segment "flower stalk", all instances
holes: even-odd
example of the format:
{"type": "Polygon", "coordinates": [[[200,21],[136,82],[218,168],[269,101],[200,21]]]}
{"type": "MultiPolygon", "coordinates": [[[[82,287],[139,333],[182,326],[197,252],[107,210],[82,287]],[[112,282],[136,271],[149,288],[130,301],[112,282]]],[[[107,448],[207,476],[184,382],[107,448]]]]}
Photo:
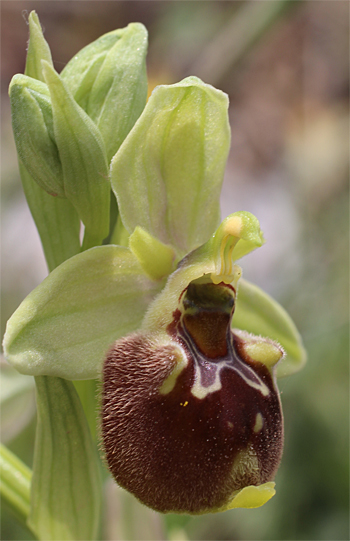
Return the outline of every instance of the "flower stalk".
{"type": "Polygon", "coordinates": [[[30,510],[30,488],[32,473],[30,469],[14,454],[6,447],[0,443],[0,458],[1,480],[0,488],[2,496],[20,521],[25,525],[28,518],[30,510]]]}

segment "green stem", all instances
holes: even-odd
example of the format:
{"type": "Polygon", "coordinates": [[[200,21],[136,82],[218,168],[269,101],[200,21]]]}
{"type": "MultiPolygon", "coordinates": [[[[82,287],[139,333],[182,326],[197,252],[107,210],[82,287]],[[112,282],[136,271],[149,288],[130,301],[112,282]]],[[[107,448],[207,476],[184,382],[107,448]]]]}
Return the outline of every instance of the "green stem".
{"type": "Polygon", "coordinates": [[[82,247],[81,251],[84,251],[88,249],[96,246],[100,246],[102,244],[103,240],[94,233],[91,233],[90,228],[89,230],[86,226],[85,229],[82,247]]]}
{"type": "Polygon", "coordinates": [[[27,526],[26,522],[29,515],[30,505],[30,489],[32,473],[30,469],[14,454],[7,448],[0,443],[0,459],[1,481],[0,492],[2,497],[14,512],[21,522],[27,526]]]}
{"type": "Polygon", "coordinates": [[[97,439],[97,430],[96,425],[98,417],[97,396],[97,380],[81,380],[79,381],[74,381],[73,383],[78,394],[85,413],[93,440],[96,441],[97,439]]]}

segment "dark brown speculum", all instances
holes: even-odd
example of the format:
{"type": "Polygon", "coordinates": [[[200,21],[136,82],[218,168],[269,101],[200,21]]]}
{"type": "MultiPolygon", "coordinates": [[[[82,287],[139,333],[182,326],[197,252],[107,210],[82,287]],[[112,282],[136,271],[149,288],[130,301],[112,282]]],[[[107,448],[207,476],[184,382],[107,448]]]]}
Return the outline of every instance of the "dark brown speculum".
{"type": "Polygon", "coordinates": [[[160,512],[202,513],[216,510],[224,506],[232,499],[234,492],[250,485],[259,485],[273,479],[281,458],[283,442],[283,422],[279,397],[270,369],[263,364],[252,359],[245,353],[244,340],[230,331],[230,323],[234,308],[235,292],[229,284],[191,283],[182,295],[172,323],[167,330],[168,340],[164,341],[164,335],[138,333],[117,341],[106,358],[103,375],[102,432],[106,457],[110,470],[119,484],[131,492],[145,504],[160,512]]]}

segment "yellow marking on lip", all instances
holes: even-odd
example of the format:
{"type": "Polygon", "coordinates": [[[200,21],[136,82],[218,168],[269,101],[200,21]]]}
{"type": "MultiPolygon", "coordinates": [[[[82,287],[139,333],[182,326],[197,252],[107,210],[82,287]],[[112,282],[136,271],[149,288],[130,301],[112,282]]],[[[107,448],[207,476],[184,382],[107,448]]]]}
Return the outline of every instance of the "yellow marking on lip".
{"type": "Polygon", "coordinates": [[[263,427],[264,422],[261,413],[259,412],[258,414],[257,412],[255,424],[253,429],[254,433],[256,433],[260,432],[263,427]]]}
{"type": "MultiPolygon", "coordinates": [[[[195,369],[195,380],[193,385],[191,389],[191,394],[197,398],[202,399],[206,398],[208,394],[221,390],[222,386],[221,381],[221,369],[225,367],[233,369],[226,361],[221,361],[216,364],[216,368],[215,379],[211,385],[207,386],[203,386],[201,382],[201,371],[197,363],[195,369]]],[[[242,372],[236,370],[239,374],[242,379],[251,387],[255,389],[260,392],[263,396],[267,396],[270,394],[270,390],[259,377],[257,382],[253,381],[242,372]]]]}
{"type": "Polygon", "coordinates": [[[173,369],[169,376],[165,379],[159,389],[160,394],[165,395],[171,392],[174,388],[178,377],[188,364],[188,361],[185,353],[179,352],[176,356],[176,364],[173,369]]]}
{"type": "Polygon", "coordinates": [[[185,401],[185,403],[180,403],[180,406],[186,407],[188,405],[188,401],[185,401]]]}

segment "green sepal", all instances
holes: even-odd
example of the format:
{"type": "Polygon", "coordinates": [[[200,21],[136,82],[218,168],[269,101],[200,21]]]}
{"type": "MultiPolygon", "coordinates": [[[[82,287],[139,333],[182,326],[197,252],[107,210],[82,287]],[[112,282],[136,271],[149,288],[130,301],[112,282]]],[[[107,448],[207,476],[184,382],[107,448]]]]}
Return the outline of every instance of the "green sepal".
{"type": "Polygon", "coordinates": [[[49,64],[53,66],[51,54],[49,46],[44,37],[39,19],[35,11],[31,11],[28,19],[30,35],[29,40],[26,60],[25,75],[26,75],[44,82],[44,78],[42,72],[41,60],[46,60],[49,64]]]}
{"type": "Polygon", "coordinates": [[[35,182],[22,163],[19,160],[19,166],[22,183],[27,202],[40,236],[49,271],[51,271],[66,260],[80,252],[80,240],[79,236],[80,228],[80,221],[77,213],[72,204],[66,199],[52,197],[35,182]]]}
{"type": "Polygon", "coordinates": [[[270,338],[280,344],[284,349],[286,354],[278,364],[276,373],[277,377],[284,377],[298,371],[304,366],[307,356],[299,333],[291,318],[281,305],[258,287],[245,280],[241,279],[239,283],[235,313],[232,322],[232,326],[249,332],[253,334],[270,338]]]}
{"type": "Polygon", "coordinates": [[[147,93],[147,81],[145,61],[147,49],[147,31],[141,23],[132,23],[123,29],[119,29],[104,35],[83,49],[76,55],[72,59],[62,71],[61,76],[71,91],[76,101],[88,114],[96,124],[100,130],[104,140],[109,162],[114,155],[140,115],[146,103],[147,93]]]}
{"type": "Polygon", "coordinates": [[[46,375],[59,376],[68,379],[94,379],[100,377],[103,359],[110,345],[117,339],[139,328],[143,317],[149,304],[161,289],[163,283],[150,280],[144,273],[137,259],[129,249],[117,246],[109,245],[94,248],[73,257],[58,267],[26,298],[8,321],[4,341],[4,350],[6,358],[19,372],[30,375],[46,375]]]}
{"type": "Polygon", "coordinates": [[[205,242],[217,227],[220,215],[219,200],[225,165],[230,145],[230,132],[227,113],[228,99],[225,94],[195,77],[190,77],[174,85],[157,87],[153,92],[142,114],[113,159],[111,165],[111,184],[117,198],[122,221],[130,234],[138,225],[166,244],[174,246],[182,256],[205,242]]]}
{"type": "Polygon", "coordinates": [[[18,154],[26,168],[38,185],[48,193],[54,196],[65,197],[62,167],[54,135],[52,110],[49,90],[46,84],[25,75],[18,74],[13,77],[9,89],[11,105],[12,122],[14,137],[18,154]]]}
{"type": "Polygon", "coordinates": [[[31,492],[31,506],[28,524],[41,541],[56,540],[97,540],[100,516],[102,489],[98,457],[80,401],[72,383],[59,378],[37,377],[36,382],[37,412],[37,424],[31,492]]]}
{"type": "Polygon", "coordinates": [[[43,71],[45,79],[50,91],[52,106],[55,138],[62,165],[64,180],[64,190],[67,197],[75,207],[81,220],[85,226],[84,249],[101,243],[109,234],[110,189],[106,153],[102,137],[96,125],[76,102],[57,72],[46,62],[42,61],[43,71]]]}
{"type": "Polygon", "coordinates": [[[159,280],[169,275],[174,269],[175,257],[175,253],[173,248],[164,244],[155,238],[142,228],[137,226],[129,238],[129,248],[139,261],[141,266],[146,274],[152,279],[159,280]]]}

